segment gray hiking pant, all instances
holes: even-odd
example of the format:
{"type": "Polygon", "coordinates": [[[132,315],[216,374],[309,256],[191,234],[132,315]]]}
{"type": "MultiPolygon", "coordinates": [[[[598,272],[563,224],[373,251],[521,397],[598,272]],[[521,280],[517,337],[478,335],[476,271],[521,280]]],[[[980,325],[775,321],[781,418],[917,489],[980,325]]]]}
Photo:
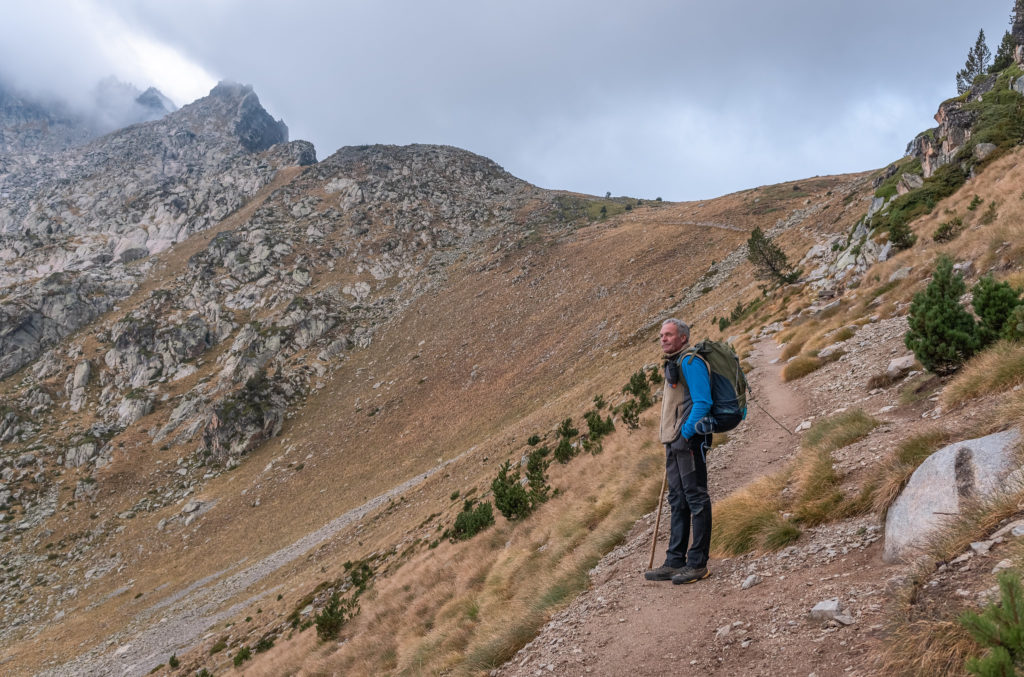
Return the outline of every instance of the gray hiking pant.
{"type": "Polygon", "coordinates": [[[711,447],[711,435],[697,435],[689,439],[691,449],[677,441],[666,446],[666,463],[669,505],[671,509],[670,534],[665,564],[676,569],[685,565],[696,568],[707,566],[709,556],[711,529],[711,503],[707,487],[706,451],[711,447]],[[692,524],[692,544],[690,542],[692,524]]]}

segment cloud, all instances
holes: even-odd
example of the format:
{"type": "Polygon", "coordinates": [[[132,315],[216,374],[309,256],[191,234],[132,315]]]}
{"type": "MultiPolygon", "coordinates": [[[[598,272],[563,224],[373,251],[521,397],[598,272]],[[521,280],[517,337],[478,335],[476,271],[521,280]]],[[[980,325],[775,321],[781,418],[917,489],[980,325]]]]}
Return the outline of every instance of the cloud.
{"type": "Polygon", "coordinates": [[[4,20],[0,25],[0,76],[22,90],[56,96],[83,107],[89,107],[96,84],[106,77],[113,76],[143,89],[155,85],[177,104],[187,103],[207,93],[216,82],[215,77],[174,48],[151,37],[143,30],[131,26],[109,8],[90,0],[78,0],[66,3],[50,2],[15,3],[6,8],[4,20]]]}
{"type": "Polygon", "coordinates": [[[1006,25],[1010,0],[979,0],[936,7],[932,0],[864,0],[858,3],[803,0],[697,2],[693,0],[636,0],[627,5],[611,0],[519,0],[511,4],[461,0],[356,2],[241,0],[177,0],[172,3],[80,0],[71,4],[14,5],[1,29],[0,65],[15,57],[28,79],[94,82],[111,71],[135,82],[149,77],[179,104],[206,92],[215,77],[252,84],[267,110],[288,123],[292,137],[312,140],[322,158],[344,145],[371,143],[446,143],[488,156],[522,178],[545,187],[676,199],[703,198],[754,185],[882,166],[901,154],[908,140],[927,127],[940,100],[955,93],[952,79],[982,26],[994,47],[1006,25]]]}

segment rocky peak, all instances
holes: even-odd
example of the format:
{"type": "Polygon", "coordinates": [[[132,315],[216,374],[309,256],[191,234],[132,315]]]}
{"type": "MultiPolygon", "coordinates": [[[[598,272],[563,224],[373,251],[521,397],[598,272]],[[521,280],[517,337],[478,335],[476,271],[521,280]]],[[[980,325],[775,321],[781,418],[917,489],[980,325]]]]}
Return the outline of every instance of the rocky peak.
{"type": "Polygon", "coordinates": [[[274,120],[261,105],[258,97],[250,86],[226,81],[222,81],[211,90],[209,97],[200,101],[217,110],[231,121],[233,134],[239,139],[245,149],[251,152],[259,152],[279,143],[288,142],[288,127],[282,120],[274,120]]]}

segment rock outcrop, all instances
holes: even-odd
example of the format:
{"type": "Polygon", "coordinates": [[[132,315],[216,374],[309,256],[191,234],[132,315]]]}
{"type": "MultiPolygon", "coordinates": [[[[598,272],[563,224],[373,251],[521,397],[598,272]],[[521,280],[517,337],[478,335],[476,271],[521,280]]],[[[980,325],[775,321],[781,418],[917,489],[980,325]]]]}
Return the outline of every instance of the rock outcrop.
{"type": "Polygon", "coordinates": [[[989,498],[1004,488],[1007,477],[1018,468],[1015,462],[1014,449],[1020,438],[1019,431],[1011,430],[977,439],[954,443],[935,452],[916,469],[906,486],[886,515],[884,559],[891,563],[915,557],[932,533],[960,513],[967,502],[989,498]]]}

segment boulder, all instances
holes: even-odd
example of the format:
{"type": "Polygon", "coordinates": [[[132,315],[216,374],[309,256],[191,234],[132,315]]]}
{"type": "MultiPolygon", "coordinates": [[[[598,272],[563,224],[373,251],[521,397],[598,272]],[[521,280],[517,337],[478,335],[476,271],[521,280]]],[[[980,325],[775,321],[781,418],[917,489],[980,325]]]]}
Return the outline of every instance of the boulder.
{"type": "Polygon", "coordinates": [[[893,379],[897,378],[907,373],[914,368],[915,362],[915,356],[910,354],[891,360],[886,370],[886,374],[893,379]]]}
{"type": "Polygon", "coordinates": [[[974,158],[979,161],[983,161],[997,149],[997,145],[990,143],[980,143],[975,146],[973,152],[974,158]]]}
{"type": "Polygon", "coordinates": [[[1010,430],[981,438],[954,443],[939,450],[927,458],[912,475],[907,485],[889,510],[886,519],[883,559],[888,563],[905,561],[914,557],[930,536],[950,519],[960,513],[962,502],[993,495],[1004,488],[1007,477],[1018,468],[1013,450],[1020,439],[1019,431],[1010,430]]]}
{"type": "Polygon", "coordinates": [[[909,275],[912,270],[913,266],[905,266],[900,268],[891,274],[888,280],[890,282],[906,279],[909,275]]]}
{"type": "Polygon", "coordinates": [[[905,194],[922,186],[924,180],[921,175],[909,173],[903,173],[897,185],[897,192],[901,195],[905,194]]]}

